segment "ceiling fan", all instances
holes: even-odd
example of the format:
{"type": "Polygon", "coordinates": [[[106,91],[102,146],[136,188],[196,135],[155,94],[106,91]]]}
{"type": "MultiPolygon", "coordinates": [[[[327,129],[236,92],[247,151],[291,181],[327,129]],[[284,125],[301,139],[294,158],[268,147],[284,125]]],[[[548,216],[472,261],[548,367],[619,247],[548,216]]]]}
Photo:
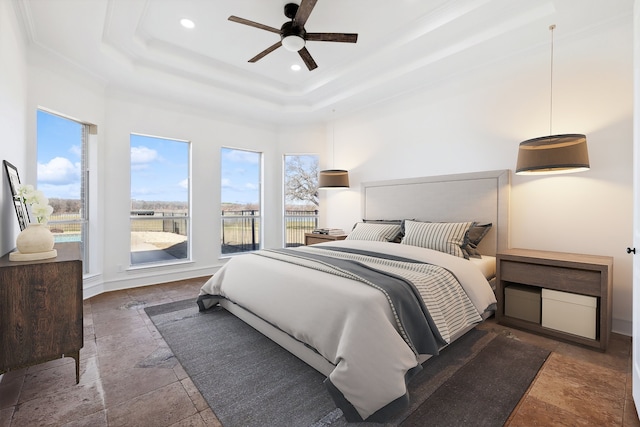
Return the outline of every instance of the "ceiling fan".
{"type": "Polygon", "coordinates": [[[280,35],[281,40],[269,47],[252,58],[248,62],[254,63],[281,46],[290,51],[295,52],[297,51],[307,67],[310,71],[318,67],[316,63],[305,46],[306,41],[318,41],[333,42],[356,43],[358,35],[351,33],[311,33],[306,31],[304,26],[312,11],[316,4],[317,0],[301,0],[300,5],[293,3],[289,3],[284,6],[284,15],[291,20],[286,22],[279,29],[242,18],[230,15],[229,20],[235,22],[276,33],[280,35]]]}

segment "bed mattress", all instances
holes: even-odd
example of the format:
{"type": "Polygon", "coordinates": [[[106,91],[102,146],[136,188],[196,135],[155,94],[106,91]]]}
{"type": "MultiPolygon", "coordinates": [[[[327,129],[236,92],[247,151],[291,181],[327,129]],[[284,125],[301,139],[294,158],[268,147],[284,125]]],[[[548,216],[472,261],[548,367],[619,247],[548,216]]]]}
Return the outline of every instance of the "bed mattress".
{"type": "MultiPolygon", "coordinates": [[[[444,346],[471,325],[480,322],[487,311],[495,305],[495,297],[485,277],[490,272],[489,259],[483,260],[480,268],[479,263],[428,249],[384,242],[352,241],[347,240],[319,244],[282,255],[250,254],[234,257],[202,287],[199,298],[202,308],[210,307],[222,299],[230,301],[267,322],[315,351],[335,367],[327,379],[327,387],[349,421],[373,419],[408,402],[407,382],[420,368],[421,352],[416,350],[407,339],[398,320],[400,311],[379,288],[343,271],[330,271],[335,267],[319,262],[294,260],[297,253],[306,252],[325,255],[331,251],[328,247],[385,254],[412,262],[370,260],[360,255],[354,255],[357,263],[372,264],[373,268],[411,277],[436,327],[433,332],[444,346]],[[455,284],[446,283],[443,279],[431,279],[422,273],[435,269],[435,265],[443,278],[450,272],[455,278],[455,284]],[[406,263],[410,273],[400,273],[401,265],[406,263]]],[[[329,256],[341,258],[354,258],[340,251],[329,256]]]]}

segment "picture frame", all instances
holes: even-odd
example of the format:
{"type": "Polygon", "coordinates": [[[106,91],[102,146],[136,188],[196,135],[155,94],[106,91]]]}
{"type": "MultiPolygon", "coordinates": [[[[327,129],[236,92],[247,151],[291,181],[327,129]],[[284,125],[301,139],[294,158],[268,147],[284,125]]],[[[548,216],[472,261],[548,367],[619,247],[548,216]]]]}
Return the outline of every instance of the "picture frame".
{"type": "Polygon", "coordinates": [[[3,160],[4,167],[6,172],[13,202],[21,232],[25,229],[30,222],[29,213],[27,208],[18,194],[18,191],[21,185],[18,171],[16,167],[6,160],[3,160]]]}

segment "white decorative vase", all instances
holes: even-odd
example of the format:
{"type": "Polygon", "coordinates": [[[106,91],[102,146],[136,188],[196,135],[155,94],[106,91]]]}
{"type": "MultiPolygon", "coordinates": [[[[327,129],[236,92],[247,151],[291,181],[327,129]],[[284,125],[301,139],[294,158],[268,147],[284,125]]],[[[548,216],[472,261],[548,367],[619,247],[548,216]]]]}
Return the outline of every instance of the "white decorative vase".
{"type": "Polygon", "coordinates": [[[23,261],[30,260],[34,260],[50,258],[57,256],[57,251],[53,249],[54,245],[54,238],[52,233],[44,224],[38,223],[31,223],[19,234],[16,241],[17,252],[10,253],[10,259],[23,261]]]}

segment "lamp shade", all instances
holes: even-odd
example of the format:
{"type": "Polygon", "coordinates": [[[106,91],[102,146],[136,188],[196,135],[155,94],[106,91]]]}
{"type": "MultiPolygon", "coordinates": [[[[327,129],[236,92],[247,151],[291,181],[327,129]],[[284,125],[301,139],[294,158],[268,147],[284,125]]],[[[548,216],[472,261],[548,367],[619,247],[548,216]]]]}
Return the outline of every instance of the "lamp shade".
{"type": "Polygon", "coordinates": [[[564,134],[562,135],[554,135],[536,138],[521,142],[519,146],[518,156],[516,170],[516,174],[522,175],[526,174],[557,173],[567,173],[584,171],[590,169],[587,145],[586,136],[581,134],[564,134]]]}
{"type": "Polygon", "coordinates": [[[349,188],[349,182],[348,171],[344,170],[331,169],[327,170],[320,171],[319,180],[319,188],[349,188]]]}

